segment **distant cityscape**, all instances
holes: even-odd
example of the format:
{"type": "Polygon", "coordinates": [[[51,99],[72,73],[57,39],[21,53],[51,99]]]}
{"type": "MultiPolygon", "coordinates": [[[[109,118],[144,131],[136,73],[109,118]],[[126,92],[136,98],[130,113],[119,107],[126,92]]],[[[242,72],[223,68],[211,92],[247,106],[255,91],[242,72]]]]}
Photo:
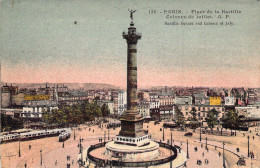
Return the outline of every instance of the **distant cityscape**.
{"type": "MultiPolygon", "coordinates": [[[[217,110],[219,113],[218,117],[219,119],[223,117],[227,111],[232,109],[237,112],[238,116],[245,119],[260,118],[260,88],[220,88],[198,87],[155,87],[148,89],[140,89],[138,92],[138,109],[142,117],[147,120],[170,121],[174,120],[174,114],[177,108],[182,112],[186,121],[191,115],[190,110],[195,109],[198,117],[198,120],[203,123],[207,117],[208,112],[213,109],[217,110]]],[[[106,104],[109,110],[109,115],[115,117],[120,117],[126,109],[127,100],[126,91],[110,85],[102,84],[73,84],[47,84],[27,84],[20,85],[8,84],[2,84],[1,91],[1,113],[13,118],[17,118],[30,123],[29,127],[33,127],[34,123],[42,122],[42,115],[43,111],[51,112],[51,110],[56,109],[63,105],[71,106],[86,101],[90,103],[96,100],[99,106],[106,104]]]]}

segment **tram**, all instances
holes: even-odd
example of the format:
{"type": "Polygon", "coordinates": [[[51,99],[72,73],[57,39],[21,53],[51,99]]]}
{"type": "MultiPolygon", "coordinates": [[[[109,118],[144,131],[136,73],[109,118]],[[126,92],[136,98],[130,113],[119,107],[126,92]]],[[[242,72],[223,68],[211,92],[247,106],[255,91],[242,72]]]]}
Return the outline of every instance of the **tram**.
{"type": "Polygon", "coordinates": [[[70,129],[68,128],[63,128],[61,129],[43,130],[27,132],[18,134],[19,133],[5,135],[1,136],[0,137],[0,142],[3,143],[15,141],[24,141],[28,140],[44,138],[44,137],[48,137],[57,136],[65,132],[70,134],[70,129]]]}
{"type": "Polygon", "coordinates": [[[64,132],[63,131],[60,135],[59,133],[59,141],[61,142],[65,141],[70,138],[71,132],[69,129],[68,131],[64,132]]]}

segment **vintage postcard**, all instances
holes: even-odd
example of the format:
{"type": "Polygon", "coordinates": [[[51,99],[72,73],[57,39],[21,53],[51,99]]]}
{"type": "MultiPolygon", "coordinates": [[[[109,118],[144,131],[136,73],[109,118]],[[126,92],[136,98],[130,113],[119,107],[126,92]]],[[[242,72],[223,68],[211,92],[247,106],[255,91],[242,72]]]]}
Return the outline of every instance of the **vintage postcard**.
{"type": "Polygon", "coordinates": [[[178,168],[182,167],[197,168],[234,168],[241,167],[260,168],[260,162],[260,17],[260,0],[174,0],[114,1],[95,0],[0,0],[0,61],[1,101],[0,168],[87,168],[108,167],[112,168],[123,167],[178,168]]]}

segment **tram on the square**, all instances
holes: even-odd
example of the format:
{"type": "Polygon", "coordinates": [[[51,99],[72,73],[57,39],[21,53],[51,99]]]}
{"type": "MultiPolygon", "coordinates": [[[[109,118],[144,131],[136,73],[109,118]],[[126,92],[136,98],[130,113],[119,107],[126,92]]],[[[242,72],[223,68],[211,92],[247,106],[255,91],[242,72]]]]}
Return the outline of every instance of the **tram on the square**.
{"type": "Polygon", "coordinates": [[[61,142],[65,141],[70,138],[71,133],[70,129],[69,131],[63,132],[60,134],[59,135],[59,141],[61,142]]]}
{"type": "Polygon", "coordinates": [[[66,133],[66,135],[70,134],[70,128],[63,128],[59,129],[45,130],[34,131],[22,133],[17,133],[11,134],[0,136],[0,142],[3,143],[15,141],[23,141],[35,139],[38,139],[46,137],[58,136],[58,135],[66,133]]]}

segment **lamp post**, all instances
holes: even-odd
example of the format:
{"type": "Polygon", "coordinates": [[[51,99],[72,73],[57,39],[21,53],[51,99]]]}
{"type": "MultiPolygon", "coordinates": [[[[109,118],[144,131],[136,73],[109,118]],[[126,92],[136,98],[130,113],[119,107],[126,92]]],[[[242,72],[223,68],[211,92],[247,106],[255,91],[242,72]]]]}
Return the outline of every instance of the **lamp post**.
{"type": "Polygon", "coordinates": [[[40,150],[40,158],[41,156],[40,164],[42,167],[42,150],[40,150]]]}
{"type": "Polygon", "coordinates": [[[207,148],[207,136],[206,138],[206,150],[207,148]]]}
{"type": "Polygon", "coordinates": [[[171,133],[171,147],[172,145],[172,131],[171,133]]]}
{"type": "Polygon", "coordinates": [[[108,128],[108,140],[110,140],[109,134],[110,130],[108,128]]]}
{"type": "Polygon", "coordinates": [[[224,147],[225,143],[223,141],[223,168],[226,168],[225,164],[224,153],[224,147]]]}
{"type": "Polygon", "coordinates": [[[83,146],[82,145],[80,146],[81,152],[81,166],[83,166],[83,146]]]}
{"type": "Polygon", "coordinates": [[[200,124],[200,143],[201,141],[201,122],[200,124]]]}
{"type": "Polygon", "coordinates": [[[248,158],[249,156],[249,139],[250,137],[248,135],[247,139],[248,137],[248,158]]]}
{"type": "Polygon", "coordinates": [[[21,153],[20,146],[20,137],[19,140],[19,154],[18,152],[19,156],[20,157],[21,157],[21,153]]]}
{"type": "Polygon", "coordinates": [[[189,158],[189,154],[188,147],[188,139],[187,141],[187,158],[189,158]]]}
{"type": "Polygon", "coordinates": [[[75,130],[76,128],[74,126],[74,141],[75,139],[75,130]]]}
{"type": "Polygon", "coordinates": [[[106,142],[106,131],[104,131],[104,142],[106,142]]]}
{"type": "Polygon", "coordinates": [[[79,147],[80,149],[79,153],[82,153],[82,149],[81,146],[82,148],[82,144],[81,141],[82,143],[82,138],[80,138],[80,143],[79,147]]]}
{"type": "Polygon", "coordinates": [[[164,126],[163,128],[163,142],[164,140],[164,126]]]}

